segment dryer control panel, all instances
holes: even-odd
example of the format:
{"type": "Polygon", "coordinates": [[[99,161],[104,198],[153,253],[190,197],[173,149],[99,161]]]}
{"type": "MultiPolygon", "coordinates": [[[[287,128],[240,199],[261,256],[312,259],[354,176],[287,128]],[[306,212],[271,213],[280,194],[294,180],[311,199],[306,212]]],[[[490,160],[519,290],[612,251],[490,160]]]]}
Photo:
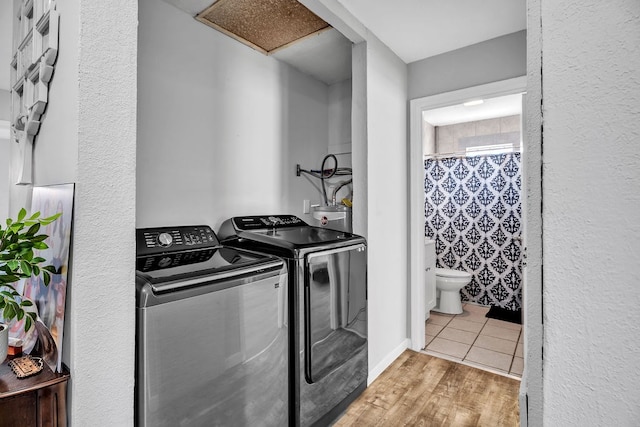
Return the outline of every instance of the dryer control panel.
{"type": "Polygon", "coordinates": [[[244,231],[270,228],[284,228],[306,226],[308,225],[304,221],[297,217],[292,215],[270,215],[266,216],[256,216],[236,217],[232,218],[235,229],[244,231]]]}
{"type": "Polygon", "coordinates": [[[216,247],[220,245],[219,241],[210,226],[202,225],[198,226],[164,227],[137,229],[136,234],[137,256],[150,255],[169,252],[216,247]]]}

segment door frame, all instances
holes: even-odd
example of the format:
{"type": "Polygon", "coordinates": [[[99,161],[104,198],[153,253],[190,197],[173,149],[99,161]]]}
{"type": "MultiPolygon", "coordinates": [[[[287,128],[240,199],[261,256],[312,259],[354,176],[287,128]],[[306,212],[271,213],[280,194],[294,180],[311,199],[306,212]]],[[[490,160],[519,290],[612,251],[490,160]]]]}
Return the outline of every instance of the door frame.
{"type": "Polygon", "coordinates": [[[422,113],[427,110],[460,104],[467,101],[480,98],[489,98],[526,92],[527,82],[526,76],[522,76],[463,89],[410,100],[410,137],[408,143],[408,170],[409,174],[408,178],[409,218],[408,237],[409,247],[409,274],[410,343],[409,347],[415,351],[421,351],[425,346],[425,323],[426,315],[424,282],[425,278],[424,251],[424,192],[423,187],[424,171],[422,145],[422,113]]]}

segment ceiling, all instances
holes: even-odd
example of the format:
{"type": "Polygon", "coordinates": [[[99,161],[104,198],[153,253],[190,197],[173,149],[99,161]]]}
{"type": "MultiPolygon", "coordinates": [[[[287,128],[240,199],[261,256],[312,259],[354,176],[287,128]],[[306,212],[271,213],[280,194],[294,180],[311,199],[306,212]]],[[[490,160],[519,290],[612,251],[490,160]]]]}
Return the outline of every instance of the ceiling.
{"type": "Polygon", "coordinates": [[[525,29],[526,25],[526,0],[347,0],[338,0],[342,5],[406,63],[412,62],[525,29]]]}
{"type": "Polygon", "coordinates": [[[423,119],[428,123],[434,126],[443,126],[453,124],[517,115],[521,114],[522,108],[522,94],[514,94],[494,98],[484,99],[482,104],[478,105],[468,106],[461,104],[429,110],[423,112],[423,119]]]}

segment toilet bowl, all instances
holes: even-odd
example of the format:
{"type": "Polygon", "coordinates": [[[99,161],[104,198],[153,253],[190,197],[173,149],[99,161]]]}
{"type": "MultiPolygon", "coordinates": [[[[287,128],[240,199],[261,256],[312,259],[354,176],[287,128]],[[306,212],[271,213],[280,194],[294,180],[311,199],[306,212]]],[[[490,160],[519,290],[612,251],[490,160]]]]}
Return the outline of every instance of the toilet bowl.
{"type": "Polygon", "coordinates": [[[440,268],[436,268],[436,307],[432,310],[447,314],[459,314],[463,312],[461,300],[460,290],[471,281],[471,274],[463,271],[440,268]]]}

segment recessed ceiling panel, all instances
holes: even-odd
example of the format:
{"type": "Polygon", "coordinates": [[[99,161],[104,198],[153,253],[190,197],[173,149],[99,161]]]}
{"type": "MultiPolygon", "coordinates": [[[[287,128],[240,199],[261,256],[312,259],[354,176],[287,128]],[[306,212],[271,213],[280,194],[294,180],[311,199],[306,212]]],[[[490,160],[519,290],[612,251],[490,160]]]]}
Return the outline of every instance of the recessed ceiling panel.
{"type": "Polygon", "coordinates": [[[200,21],[218,30],[263,53],[268,54],[303,38],[331,28],[326,22],[314,14],[296,0],[219,0],[199,14],[196,18],[200,21]]]}

